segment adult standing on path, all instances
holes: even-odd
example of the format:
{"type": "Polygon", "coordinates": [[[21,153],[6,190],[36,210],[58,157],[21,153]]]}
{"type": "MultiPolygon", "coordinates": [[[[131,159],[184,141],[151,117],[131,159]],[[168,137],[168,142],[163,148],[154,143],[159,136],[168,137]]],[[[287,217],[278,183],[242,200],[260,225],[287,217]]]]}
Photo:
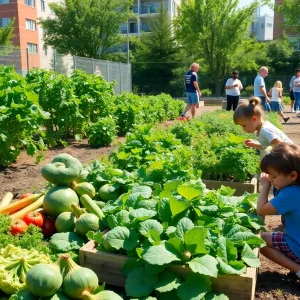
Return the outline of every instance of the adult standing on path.
{"type": "Polygon", "coordinates": [[[264,110],[266,111],[270,111],[270,104],[269,106],[270,100],[266,91],[265,82],[264,78],[268,75],[268,68],[263,66],[259,69],[258,74],[256,77],[254,81],[254,97],[259,97],[261,100],[261,104],[264,110]]]}
{"type": "Polygon", "coordinates": [[[298,69],[300,68],[296,69],[296,75],[292,82],[293,94],[294,94],[295,102],[296,114],[299,114],[300,110],[300,69],[298,69]]]}
{"type": "Polygon", "coordinates": [[[290,89],[289,90],[289,94],[291,102],[291,112],[295,112],[295,100],[293,90],[293,80],[294,80],[296,76],[294,75],[291,79],[289,85],[290,89]]]}
{"type": "Polygon", "coordinates": [[[196,111],[196,106],[199,102],[199,97],[202,95],[199,88],[198,83],[198,78],[197,73],[199,69],[199,64],[195,63],[193,63],[190,67],[189,71],[185,74],[184,79],[185,90],[186,90],[187,102],[186,106],[181,116],[185,116],[185,113],[191,109],[192,118],[194,118],[196,111]]]}
{"type": "Polygon", "coordinates": [[[236,69],[232,73],[232,78],[229,78],[226,83],[225,86],[227,102],[227,105],[226,110],[229,111],[231,110],[231,106],[232,107],[234,112],[236,108],[237,108],[240,97],[240,92],[243,88],[243,86],[240,80],[238,79],[239,73],[236,69]]]}

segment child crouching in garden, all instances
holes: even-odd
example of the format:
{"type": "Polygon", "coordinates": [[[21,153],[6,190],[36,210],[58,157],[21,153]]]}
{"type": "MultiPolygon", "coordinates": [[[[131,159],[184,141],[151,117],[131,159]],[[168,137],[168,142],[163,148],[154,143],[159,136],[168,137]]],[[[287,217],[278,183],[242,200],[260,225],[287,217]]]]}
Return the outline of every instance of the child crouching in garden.
{"type": "Polygon", "coordinates": [[[257,212],[259,216],[274,215],[281,215],[284,232],[274,232],[270,233],[266,232],[261,233],[262,239],[266,242],[266,246],[260,250],[263,255],[274,262],[290,270],[292,275],[296,278],[300,278],[300,190],[300,147],[295,145],[281,143],[273,147],[272,151],[261,159],[260,167],[263,172],[260,177],[260,182],[262,186],[257,204],[257,212]],[[268,202],[268,196],[272,184],[278,190],[278,194],[268,202]]]}

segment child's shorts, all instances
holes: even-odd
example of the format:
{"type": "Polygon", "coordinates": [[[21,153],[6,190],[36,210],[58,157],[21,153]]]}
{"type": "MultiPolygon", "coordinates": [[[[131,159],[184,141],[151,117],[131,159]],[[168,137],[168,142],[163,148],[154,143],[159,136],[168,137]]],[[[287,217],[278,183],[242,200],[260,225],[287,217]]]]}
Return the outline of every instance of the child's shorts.
{"type": "Polygon", "coordinates": [[[295,262],[298,263],[300,263],[300,258],[296,257],[289,247],[286,242],[284,238],[284,233],[282,232],[273,232],[272,235],[272,242],[273,248],[277,249],[278,250],[295,262]]]}

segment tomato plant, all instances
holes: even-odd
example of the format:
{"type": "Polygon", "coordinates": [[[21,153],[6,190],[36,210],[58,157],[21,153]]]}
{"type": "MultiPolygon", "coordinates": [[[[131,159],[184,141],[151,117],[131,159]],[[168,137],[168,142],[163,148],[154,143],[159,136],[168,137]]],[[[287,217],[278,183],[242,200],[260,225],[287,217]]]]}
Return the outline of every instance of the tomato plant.
{"type": "Polygon", "coordinates": [[[41,213],[37,212],[31,212],[27,214],[23,217],[23,220],[27,225],[32,224],[38,227],[43,227],[44,221],[44,217],[41,213]]]}
{"type": "Polygon", "coordinates": [[[22,220],[16,220],[12,222],[11,227],[10,233],[13,235],[20,234],[24,233],[27,229],[27,224],[22,220]]]}

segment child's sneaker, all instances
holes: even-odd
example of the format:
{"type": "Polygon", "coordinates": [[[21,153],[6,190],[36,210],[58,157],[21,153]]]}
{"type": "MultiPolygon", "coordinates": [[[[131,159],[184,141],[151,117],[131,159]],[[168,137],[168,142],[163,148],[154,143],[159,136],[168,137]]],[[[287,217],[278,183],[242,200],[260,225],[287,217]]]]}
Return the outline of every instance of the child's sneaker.
{"type": "Polygon", "coordinates": [[[291,117],[286,117],[284,119],[283,117],[285,124],[290,118],[291,117]]]}
{"type": "Polygon", "coordinates": [[[185,117],[185,114],[183,113],[180,114],[181,117],[185,117]]]}
{"type": "Polygon", "coordinates": [[[293,109],[291,109],[291,112],[294,113],[296,111],[293,109]]]}

